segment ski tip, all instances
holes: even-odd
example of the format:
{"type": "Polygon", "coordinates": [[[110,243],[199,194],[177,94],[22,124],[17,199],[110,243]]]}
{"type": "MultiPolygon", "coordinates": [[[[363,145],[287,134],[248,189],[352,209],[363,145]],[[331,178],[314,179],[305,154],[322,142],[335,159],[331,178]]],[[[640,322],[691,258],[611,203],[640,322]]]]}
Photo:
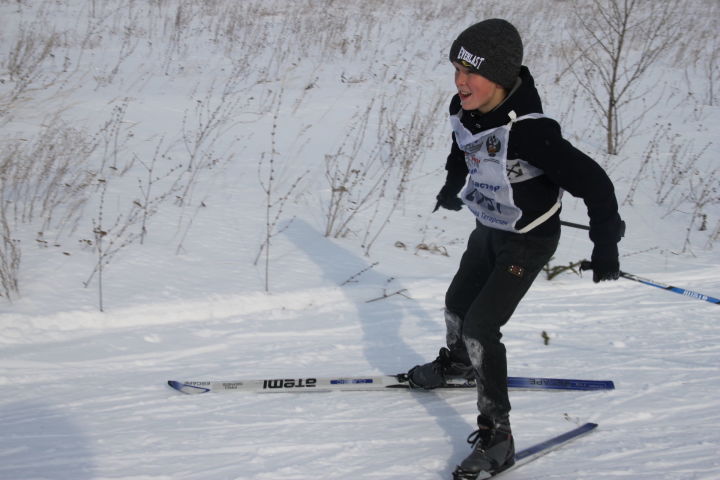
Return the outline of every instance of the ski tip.
{"type": "Polygon", "coordinates": [[[174,380],[168,380],[167,383],[169,386],[177,390],[181,390],[182,386],[182,383],[174,380]]]}
{"type": "Polygon", "coordinates": [[[169,386],[178,391],[187,394],[197,394],[210,392],[209,388],[200,387],[173,380],[170,380],[167,382],[169,386]]]}

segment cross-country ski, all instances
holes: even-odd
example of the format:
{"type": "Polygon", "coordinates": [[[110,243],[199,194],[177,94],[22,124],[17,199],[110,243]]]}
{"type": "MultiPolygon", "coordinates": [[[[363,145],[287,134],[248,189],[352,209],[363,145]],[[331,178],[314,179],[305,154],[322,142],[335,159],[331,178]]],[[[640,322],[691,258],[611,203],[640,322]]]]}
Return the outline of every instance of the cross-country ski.
{"type": "MultiPolygon", "coordinates": [[[[288,393],[303,393],[341,391],[372,391],[410,388],[406,374],[365,376],[349,377],[345,376],[333,377],[306,377],[274,378],[247,380],[187,380],[183,381],[169,380],[168,385],[178,391],[188,394],[198,394],[214,392],[288,393]]],[[[614,382],[610,380],[590,380],[534,377],[508,377],[508,388],[515,390],[568,390],[583,391],[610,390],[614,389],[614,382]]],[[[450,379],[438,389],[474,389],[477,385],[472,381],[450,379]]]]}
{"type": "Polygon", "coordinates": [[[494,478],[523,466],[551,452],[556,450],[581,437],[593,431],[598,425],[595,423],[586,423],[574,429],[519,451],[515,455],[513,465],[505,469],[494,474],[488,473],[475,473],[465,472],[458,467],[453,474],[453,480],[480,480],[490,478],[494,478]]]}

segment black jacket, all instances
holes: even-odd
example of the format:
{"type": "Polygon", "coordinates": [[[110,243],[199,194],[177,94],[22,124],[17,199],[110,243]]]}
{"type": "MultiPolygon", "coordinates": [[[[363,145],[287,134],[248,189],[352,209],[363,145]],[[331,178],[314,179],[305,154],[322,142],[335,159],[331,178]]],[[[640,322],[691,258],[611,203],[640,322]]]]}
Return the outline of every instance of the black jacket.
{"type": "MultiPolygon", "coordinates": [[[[521,159],[542,170],[545,174],[513,186],[516,204],[524,211],[518,222],[520,226],[527,224],[549,209],[557,201],[559,187],[576,197],[584,199],[590,220],[590,237],[595,244],[617,244],[621,235],[621,223],[613,185],[606,173],[596,162],[562,137],[561,130],[557,122],[548,118],[523,120],[513,124],[508,143],[508,159],[521,159]]],[[[520,75],[521,84],[514,89],[501,105],[490,112],[484,114],[478,111],[462,111],[461,123],[474,134],[509,123],[509,112],[514,110],[518,117],[530,113],[542,113],[542,104],[529,70],[523,66],[520,75]]],[[[446,184],[452,193],[458,194],[465,182],[468,172],[464,153],[457,144],[453,134],[453,145],[446,164],[447,176],[446,184]]],[[[539,235],[548,235],[556,233],[560,227],[559,210],[549,219],[529,232],[539,235]]],[[[450,105],[450,115],[456,115],[461,109],[459,96],[455,94],[450,105]]]]}

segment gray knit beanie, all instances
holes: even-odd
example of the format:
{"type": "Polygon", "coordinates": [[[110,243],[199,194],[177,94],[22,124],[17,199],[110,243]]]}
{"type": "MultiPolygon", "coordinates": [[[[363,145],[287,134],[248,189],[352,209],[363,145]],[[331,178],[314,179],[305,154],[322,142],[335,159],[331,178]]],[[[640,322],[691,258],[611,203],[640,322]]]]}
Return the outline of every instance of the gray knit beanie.
{"type": "Polygon", "coordinates": [[[521,38],[515,27],[507,21],[502,19],[488,19],[473,25],[462,32],[453,43],[449,55],[450,62],[458,62],[475,72],[507,89],[511,89],[514,85],[519,74],[523,56],[523,47],[521,38]]]}

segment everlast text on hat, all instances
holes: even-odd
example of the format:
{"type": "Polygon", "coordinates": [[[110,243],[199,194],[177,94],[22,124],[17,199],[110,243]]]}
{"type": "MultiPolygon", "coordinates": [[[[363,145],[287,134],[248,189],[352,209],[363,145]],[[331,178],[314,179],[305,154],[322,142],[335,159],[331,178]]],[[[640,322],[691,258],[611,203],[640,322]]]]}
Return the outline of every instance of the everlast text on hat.
{"type": "Polygon", "coordinates": [[[458,55],[458,59],[469,64],[471,66],[476,69],[480,68],[479,67],[485,59],[485,58],[471,53],[465,49],[461,45],[458,55]]]}

